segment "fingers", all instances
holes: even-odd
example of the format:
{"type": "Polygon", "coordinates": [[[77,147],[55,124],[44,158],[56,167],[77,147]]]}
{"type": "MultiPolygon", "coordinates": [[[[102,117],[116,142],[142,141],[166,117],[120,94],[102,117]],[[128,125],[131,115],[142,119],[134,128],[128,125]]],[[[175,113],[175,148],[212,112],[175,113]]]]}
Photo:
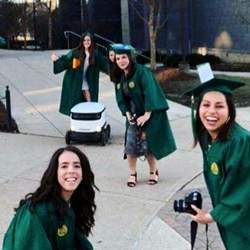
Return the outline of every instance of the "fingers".
{"type": "Polygon", "coordinates": [[[196,212],[198,213],[202,210],[200,209],[194,205],[192,204],[191,203],[191,208],[196,212]]]}
{"type": "Polygon", "coordinates": [[[141,117],[137,119],[137,125],[139,126],[143,126],[147,120],[148,119],[146,119],[142,117],[141,117]]]}
{"type": "Polygon", "coordinates": [[[196,215],[190,215],[191,219],[197,222],[198,222],[198,217],[201,211],[201,209],[200,209],[194,205],[191,205],[191,207],[196,213],[196,215]]]}
{"type": "Polygon", "coordinates": [[[51,56],[51,60],[54,61],[55,61],[59,58],[58,57],[55,53],[56,52],[52,52],[51,56]]]}
{"type": "Polygon", "coordinates": [[[149,120],[150,116],[150,114],[146,113],[144,115],[139,117],[138,119],[137,117],[137,124],[138,126],[142,126],[149,120]]]}
{"type": "Polygon", "coordinates": [[[213,219],[211,215],[207,212],[203,210],[198,208],[194,205],[191,205],[192,209],[198,214],[194,215],[190,215],[191,219],[199,223],[204,224],[208,224],[213,222],[213,219]]]}

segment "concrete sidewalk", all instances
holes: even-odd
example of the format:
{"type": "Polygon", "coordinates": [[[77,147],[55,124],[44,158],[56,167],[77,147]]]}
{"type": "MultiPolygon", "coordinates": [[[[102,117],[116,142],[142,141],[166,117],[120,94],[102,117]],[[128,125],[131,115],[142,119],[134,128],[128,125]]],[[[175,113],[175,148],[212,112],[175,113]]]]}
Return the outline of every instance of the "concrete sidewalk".
{"type": "MultiPolygon", "coordinates": [[[[88,156],[95,174],[96,182],[101,191],[97,193],[96,204],[97,202],[96,225],[90,238],[96,249],[145,250],[149,249],[158,250],[166,249],[171,250],[185,250],[190,248],[186,232],[189,228],[189,221],[182,222],[182,216],[178,216],[172,212],[172,203],[175,196],[181,197],[183,193],[197,187],[201,188],[205,192],[203,180],[201,176],[191,180],[200,173],[202,163],[201,154],[198,148],[192,149],[192,139],[190,123],[190,109],[169,101],[170,109],[168,114],[177,144],[178,151],[158,162],[158,166],[160,173],[160,180],[157,186],[147,186],[148,170],[145,162],[138,162],[138,184],[136,188],[127,188],[126,183],[128,172],[126,161],[122,160],[124,126],[124,119],[121,115],[115,102],[113,86],[106,75],[101,75],[100,92],[100,102],[104,103],[107,108],[108,120],[111,126],[112,135],[110,142],[104,147],[96,145],[78,145],[88,156]],[[177,226],[181,225],[181,229],[177,226]]],[[[37,186],[43,172],[46,168],[50,157],[57,148],[65,145],[64,136],[66,131],[69,127],[69,118],[60,114],[58,108],[63,74],[57,75],[52,74],[52,64],[50,60],[50,52],[29,52],[23,51],[17,52],[0,50],[0,89],[10,85],[12,104],[12,112],[22,134],[0,133],[1,150],[0,155],[1,166],[0,171],[0,199],[5,202],[0,203],[0,245],[4,234],[13,215],[13,208],[17,206],[17,202],[27,193],[33,191],[37,186]]],[[[238,110],[239,119],[245,127],[250,127],[249,107],[238,110]]],[[[215,233],[216,245],[219,245],[219,236],[215,233]]],[[[59,50],[58,54],[64,52],[59,50]]]]}

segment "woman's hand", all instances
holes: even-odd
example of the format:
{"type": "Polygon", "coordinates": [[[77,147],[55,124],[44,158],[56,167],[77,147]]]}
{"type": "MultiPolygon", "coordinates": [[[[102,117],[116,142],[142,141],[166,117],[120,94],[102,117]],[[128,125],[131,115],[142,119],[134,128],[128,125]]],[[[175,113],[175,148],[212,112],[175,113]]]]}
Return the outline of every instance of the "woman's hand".
{"type": "Polygon", "coordinates": [[[51,59],[53,62],[57,60],[58,60],[59,57],[53,52],[51,55],[51,59]]]}
{"type": "Polygon", "coordinates": [[[137,124],[138,126],[142,126],[150,119],[151,113],[152,112],[145,112],[144,115],[137,118],[137,124]]]}
{"type": "Polygon", "coordinates": [[[209,224],[213,222],[213,219],[211,215],[207,212],[201,209],[200,209],[194,205],[191,205],[192,209],[198,214],[195,215],[191,215],[192,220],[193,220],[199,223],[204,224],[209,224]]]}

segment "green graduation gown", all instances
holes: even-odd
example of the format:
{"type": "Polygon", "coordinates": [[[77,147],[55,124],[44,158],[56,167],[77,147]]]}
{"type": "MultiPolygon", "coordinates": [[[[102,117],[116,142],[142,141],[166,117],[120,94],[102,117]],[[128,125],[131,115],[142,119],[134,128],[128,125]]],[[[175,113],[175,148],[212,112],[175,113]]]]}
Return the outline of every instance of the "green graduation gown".
{"type": "Polygon", "coordinates": [[[127,111],[131,112],[130,105],[128,101],[125,97],[123,92],[125,81],[127,81],[128,89],[129,94],[135,106],[137,115],[143,115],[147,111],[152,111],[151,116],[144,126],[149,151],[154,155],[156,159],[160,159],[175,151],[176,149],[175,141],[171,130],[166,111],[169,107],[167,103],[166,99],[162,90],[150,69],[149,69],[142,65],[135,64],[134,72],[131,77],[127,79],[123,76],[120,83],[116,84],[116,98],[119,108],[123,115],[126,115],[127,111]]]}
{"type": "Polygon", "coordinates": [[[35,206],[34,210],[31,211],[27,203],[19,208],[16,213],[4,237],[3,246],[3,250],[52,250],[56,249],[61,250],[74,250],[79,249],[84,250],[93,250],[91,243],[87,239],[75,226],[75,216],[72,208],[67,208],[66,215],[62,221],[55,214],[55,209],[52,203],[40,203],[35,206]],[[76,246],[77,243],[78,248],[76,246]]]}
{"type": "MultiPolygon", "coordinates": [[[[54,73],[56,74],[66,70],[63,81],[60,106],[59,111],[66,115],[70,115],[70,111],[73,106],[81,102],[84,102],[84,99],[82,91],[83,69],[83,63],[81,63],[80,67],[76,69],[72,69],[72,64],[73,58],[79,58],[79,50],[70,50],[67,54],[62,56],[54,62],[54,73]]],[[[86,72],[86,77],[89,87],[89,89],[92,101],[96,102],[98,101],[99,85],[99,75],[100,71],[108,73],[108,62],[106,58],[96,51],[94,53],[94,64],[90,64],[86,72]]]]}
{"type": "Polygon", "coordinates": [[[208,146],[207,140],[204,136],[204,140],[201,143],[204,161],[204,176],[212,201],[213,207],[211,214],[215,222],[217,223],[222,239],[227,250],[244,250],[249,249],[250,243],[250,197],[249,193],[250,185],[250,133],[239,125],[236,122],[231,129],[229,139],[224,143],[217,141],[213,142],[211,146],[208,146]]]}

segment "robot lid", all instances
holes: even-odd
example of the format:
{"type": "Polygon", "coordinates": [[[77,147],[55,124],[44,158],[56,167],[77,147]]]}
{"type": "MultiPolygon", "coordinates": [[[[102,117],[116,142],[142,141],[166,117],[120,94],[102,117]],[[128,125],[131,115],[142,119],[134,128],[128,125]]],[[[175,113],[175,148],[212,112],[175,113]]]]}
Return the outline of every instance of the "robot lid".
{"type": "Polygon", "coordinates": [[[101,113],[105,110],[105,106],[103,104],[96,102],[83,102],[76,105],[72,108],[71,109],[71,113],[101,113]]]}

